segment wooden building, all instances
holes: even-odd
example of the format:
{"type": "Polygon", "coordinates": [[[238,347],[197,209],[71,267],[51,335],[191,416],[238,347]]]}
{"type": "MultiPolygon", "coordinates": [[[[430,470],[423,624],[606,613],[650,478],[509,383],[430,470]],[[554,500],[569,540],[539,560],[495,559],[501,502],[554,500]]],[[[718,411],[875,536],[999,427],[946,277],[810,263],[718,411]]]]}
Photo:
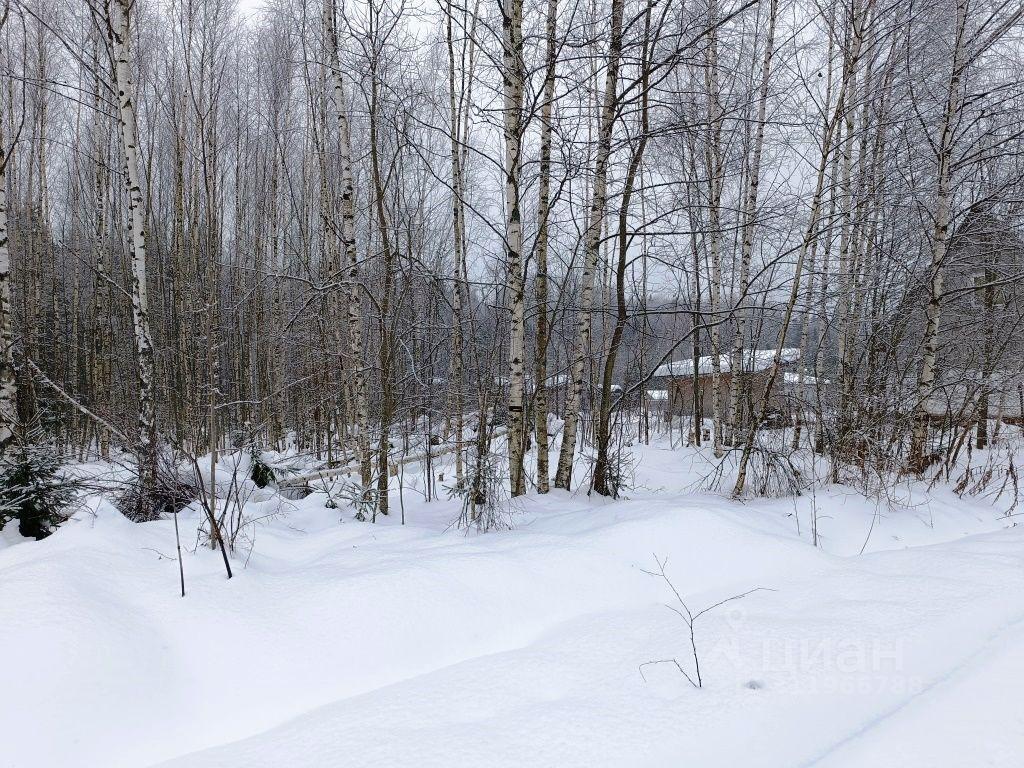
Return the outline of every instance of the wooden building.
{"type": "MultiPolygon", "coordinates": [[[[671,416],[691,416],[694,403],[694,387],[695,381],[701,395],[701,409],[705,418],[710,417],[714,407],[713,368],[713,356],[700,357],[695,378],[693,359],[672,361],[655,370],[653,380],[663,382],[668,394],[668,405],[664,413],[671,416]]],[[[760,407],[775,350],[746,350],[744,354],[741,385],[741,406],[748,415],[760,407]]],[[[768,410],[780,413],[788,412],[793,396],[794,371],[800,360],[799,348],[785,348],[782,353],[782,367],[774,385],[768,410]]],[[[733,375],[729,354],[719,357],[720,371],[718,391],[722,416],[728,414],[730,389],[733,375]]]]}

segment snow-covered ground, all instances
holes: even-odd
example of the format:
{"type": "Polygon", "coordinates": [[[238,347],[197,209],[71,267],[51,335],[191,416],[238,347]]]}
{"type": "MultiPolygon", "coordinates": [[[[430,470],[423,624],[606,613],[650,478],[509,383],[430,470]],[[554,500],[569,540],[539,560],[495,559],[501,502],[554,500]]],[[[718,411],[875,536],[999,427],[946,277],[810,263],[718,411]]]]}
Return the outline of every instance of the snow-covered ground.
{"type": "Polygon", "coordinates": [[[19,543],[9,529],[0,539],[0,766],[14,768],[373,766],[923,766],[1021,766],[1024,760],[1024,533],[988,501],[907,485],[900,509],[877,508],[848,489],[741,504],[695,490],[692,456],[662,447],[638,448],[635,489],[617,503],[558,492],[522,501],[511,530],[481,534],[453,531],[454,501],[424,503],[407,490],[405,527],[393,516],[374,525],[352,521],[350,511],[325,508],[323,493],[293,502],[274,496],[250,504],[249,514],[267,518],[254,528],[252,554],[235,556],[236,578],[226,582],[218,553],[195,547],[196,513],[181,515],[187,595],[179,598],[173,523],[131,524],[101,500],[45,541],[19,543]],[[694,676],[689,636],[666,582],[650,574],[656,558],[667,558],[666,572],[692,611],[759,588],[702,616],[694,625],[703,688],[692,687],[672,663],[645,664],[673,658],[694,676]],[[810,545],[811,509],[817,509],[820,548],[810,545]]]}

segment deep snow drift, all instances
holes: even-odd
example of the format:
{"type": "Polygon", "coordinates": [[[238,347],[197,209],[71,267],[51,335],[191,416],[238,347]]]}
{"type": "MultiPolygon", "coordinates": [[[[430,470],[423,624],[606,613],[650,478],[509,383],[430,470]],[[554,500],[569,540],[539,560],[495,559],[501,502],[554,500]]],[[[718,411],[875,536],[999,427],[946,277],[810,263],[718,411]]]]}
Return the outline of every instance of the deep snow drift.
{"type": "Polygon", "coordinates": [[[179,598],[172,522],[132,525],[100,499],[46,541],[17,543],[8,529],[0,540],[0,647],[4,651],[0,705],[0,766],[60,768],[355,766],[953,766],[1024,765],[1024,534],[987,501],[907,488],[906,508],[882,511],[843,488],[794,499],[738,503],[693,490],[687,452],[638,447],[637,486],[625,501],[605,502],[562,493],[524,499],[509,531],[470,535],[448,527],[457,514],[454,502],[415,503],[407,490],[405,527],[393,516],[374,525],[352,521],[350,510],[325,508],[323,493],[293,502],[269,494],[252,504],[253,551],[235,555],[236,578],[226,582],[218,554],[195,546],[196,513],[181,514],[188,596],[179,598]],[[688,631],[667,605],[675,599],[665,582],[648,574],[656,556],[668,559],[666,572],[693,611],[755,588],[762,588],[700,617],[694,628],[704,686],[696,690],[671,663],[640,665],[673,658],[694,674],[688,631]],[[811,507],[817,508],[821,548],[810,546],[811,507]]]}

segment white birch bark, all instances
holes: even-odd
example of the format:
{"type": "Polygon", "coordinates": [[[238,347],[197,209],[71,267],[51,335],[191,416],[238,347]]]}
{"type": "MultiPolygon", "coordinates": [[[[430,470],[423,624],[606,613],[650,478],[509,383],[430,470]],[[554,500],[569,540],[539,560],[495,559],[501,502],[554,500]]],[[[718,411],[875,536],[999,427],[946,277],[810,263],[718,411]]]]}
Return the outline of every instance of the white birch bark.
{"type": "MultiPolygon", "coordinates": [[[[453,24],[455,8],[452,2],[448,0],[446,7],[446,42],[448,61],[450,156],[451,168],[454,281],[452,293],[452,347],[449,367],[451,382],[449,405],[453,421],[456,488],[463,488],[465,481],[465,467],[463,443],[465,439],[464,354],[464,339],[466,279],[465,273],[466,243],[463,168],[469,131],[469,117],[475,57],[473,48],[477,13],[476,3],[471,13],[470,29],[460,52],[461,71],[457,87],[455,41],[453,24]],[[469,50],[469,59],[467,71],[467,46],[469,50]]],[[[463,12],[463,27],[467,21],[463,12]]]]}
{"type": "Polygon", "coordinates": [[[521,207],[520,200],[520,162],[523,80],[522,0],[502,0],[501,9],[503,22],[503,120],[505,146],[504,166],[505,178],[505,238],[508,300],[510,309],[508,429],[510,489],[512,497],[525,494],[524,458],[525,430],[524,394],[525,354],[525,290],[523,268],[521,207]]]}
{"type": "Polygon", "coordinates": [[[14,336],[12,311],[11,268],[8,229],[8,213],[6,167],[11,154],[4,143],[3,127],[0,121],[0,347],[0,441],[0,460],[4,456],[14,437],[17,424],[17,389],[13,357],[14,336]]]}
{"type": "Polygon", "coordinates": [[[355,413],[361,482],[364,489],[369,488],[372,476],[371,454],[369,444],[369,418],[363,358],[362,304],[355,230],[355,208],[350,125],[347,114],[344,86],[341,79],[336,20],[335,0],[324,0],[324,22],[329,66],[331,103],[338,125],[342,172],[341,197],[341,238],[348,284],[347,320],[352,371],[355,413]]]}
{"type": "Polygon", "coordinates": [[[557,0],[548,0],[545,34],[546,42],[546,64],[541,115],[540,159],[540,175],[538,187],[538,211],[539,225],[536,249],[536,268],[534,290],[538,311],[535,346],[535,398],[534,403],[535,423],[537,490],[543,494],[549,492],[549,439],[547,423],[548,407],[547,378],[547,357],[549,336],[548,311],[548,239],[550,208],[550,179],[553,125],[553,111],[557,53],[556,44],[557,0]]]}
{"type": "MultiPolygon", "coordinates": [[[[819,221],[825,188],[825,180],[836,126],[845,111],[854,71],[853,67],[846,66],[835,112],[825,121],[821,143],[821,152],[817,170],[815,190],[812,198],[808,222],[804,232],[794,269],[790,294],[783,316],[772,361],[769,368],[759,406],[748,428],[737,470],[737,477],[732,493],[734,498],[741,496],[746,486],[747,472],[757,432],[764,420],[781,364],[782,352],[794,310],[798,299],[804,263],[816,241],[819,221]]],[[[865,23],[852,13],[851,22],[851,41],[849,61],[855,61],[860,55],[863,42],[865,23]]]]}
{"type": "Polygon", "coordinates": [[[156,435],[154,381],[154,354],[149,319],[147,290],[145,213],[138,142],[138,133],[129,55],[129,14],[130,0],[109,0],[107,7],[114,53],[114,75],[118,98],[119,119],[129,199],[129,232],[131,247],[130,271],[137,372],[139,381],[138,446],[140,491],[138,515],[140,519],[152,519],[151,495],[156,487],[156,435]]]}
{"type": "MultiPolygon", "coordinates": [[[[852,321],[852,303],[853,267],[851,253],[854,223],[854,196],[852,180],[852,171],[855,140],[857,84],[859,57],[851,54],[846,65],[849,84],[844,121],[845,131],[842,143],[843,149],[840,164],[839,196],[841,225],[837,272],[839,285],[837,314],[838,318],[838,369],[836,378],[839,383],[840,400],[837,421],[836,449],[841,455],[845,453],[849,419],[847,413],[849,406],[848,393],[852,391],[852,371],[848,363],[849,327],[852,321]]],[[[856,20],[860,4],[855,2],[851,12],[856,20]]]]}
{"type": "MultiPolygon", "coordinates": [[[[10,250],[9,245],[7,179],[7,166],[13,154],[14,146],[8,148],[4,134],[4,118],[0,115],[0,460],[4,457],[15,436],[18,421],[17,406],[17,384],[13,355],[14,340],[10,250]]],[[[0,33],[4,29],[10,17],[10,3],[5,1],[0,18],[0,33]]]]}
{"type": "Polygon", "coordinates": [[[926,326],[924,334],[922,360],[917,382],[917,398],[909,458],[910,470],[917,472],[923,471],[927,453],[928,421],[927,402],[934,389],[943,293],[943,269],[947,251],[951,213],[951,167],[956,123],[962,104],[961,84],[965,65],[966,29],[968,0],[957,0],[954,52],[939,137],[936,144],[937,164],[935,221],[932,237],[928,302],[926,310],[926,326]]]}

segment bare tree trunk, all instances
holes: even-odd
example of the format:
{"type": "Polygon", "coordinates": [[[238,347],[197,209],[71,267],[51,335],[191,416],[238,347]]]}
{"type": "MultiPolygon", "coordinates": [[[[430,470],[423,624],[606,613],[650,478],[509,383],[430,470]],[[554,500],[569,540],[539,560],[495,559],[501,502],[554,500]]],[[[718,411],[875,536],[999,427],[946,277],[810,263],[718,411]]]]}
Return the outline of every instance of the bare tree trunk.
{"type": "Polygon", "coordinates": [[[453,26],[454,7],[449,0],[446,7],[446,44],[448,59],[450,157],[451,167],[454,280],[452,295],[452,347],[449,366],[451,381],[449,399],[451,414],[454,420],[456,488],[461,488],[464,482],[464,472],[462,442],[464,438],[463,315],[463,250],[465,242],[463,220],[464,216],[462,174],[461,166],[462,146],[460,113],[464,91],[456,92],[456,65],[453,26]]]}
{"type": "MultiPolygon", "coordinates": [[[[94,283],[90,349],[91,361],[89,377],[93,403],[101,406],[100,411],[109,410],[109,391],[111,376],[109,334],[105,333],[104,324],[109,322],[110,290],[107,274],[106,219],[106,200],[108,176],[105,135],[102,129],[99,54],[97,41],[93,47],[94,89],[93,135],[94,191],[93,265],[96,276],[94,283]]],[[[104,459],[109,456],[109,431],[98,426],[97,431],[99,455],[104,459]]]]}
{"type": "Polygon", "coordinates": [[[994,371],[994,353],[996,328],[995,317],[996,300],[994,283],[998,278],[998,274],[993,269],[986,269],[984,279],[987,284],[983,296],[983,305],[985,313],[983,333],[984,337],[982,353],[981,379],[978,398],[976,448],[980,450],[988,447],[991,439],[989,432],[990,403],[992,386],[992,375],[994,371]]]}
{"type": "Polygon", "coordinates": [[[546,44],[546,64],[541,115],[540,172],[538,196],[538,211],[539,225],[536,249],[536,269],[534,286],[537,315],[535,346],[535,377],[534,418],[535,424],[537,489],[540,494],[548,493],[550,484],[548,424],[547,359],[550,332],[548,318],[548,250],[554,94],[557,58],[556,40],[557,0],[548,0],[545,34],[546,44]]]}
{"type": "Polygon", "coordinates": [[[580,416],[584,372],[591,335],[591,312],[593,300],[594,278],[600,248],[602,224],[607,193],[608,164],[611,152],[612,133],[616,117],[618,74],[623,42],[622,26],[624,0],[612,0],[611,22],[603,105],[595,161],[591,203],[584,245],[584,266],[579,302],[576,338],[574,344],[563,436],[555,483],[556,487],[569,490],[571,485],[573,462],[580,416]]]}
{"type": "Polygon", "coordinates": [[[770,0],[764,55],[761,70],[761,80],[758,97],[756,126],[743,211],[742,240],[739,279],[738,283],[739,297],[735,310],[736,322],[730,361],[730,390],[729,421],[734,442],[742,426],[740,397],[743,383],[743,355],[747,326],[746,303],[750,280],[750,271],[757,218],[758,197],[772,59],[774,51],[774,39],[778,4],[778,0],[770,0]]]}
{"type": "MultiPolygon", "coordinates": [[[[852,170],[855,141],[857,84],[859,59],[859,50],[855,56],[852,50],[845,67],[848,83],[841,158],[839,189],[841,225],[837,273],[839,286],[838,299],[838,369],[836,377],[840,394],[835,440],[833,464],[837,471],[839,460],[848,453],[850,399],[853,391],[850,349],[850,327],[853,322],[852,299],[854,260],[851,253],[855,224],[852,170]]],[[[859,2],[853,2],[851,13],[855,21],[860,9],[859,2]]]]}
{"type": "Polygon", "coordinates": [[[138,134],[129,56],[129,0],[108,0],[108,15],[115,59],[114,74],[118,97],[119,117],[129,198],[132,284],[131,288],[137,371],[139,382],[139,409],[138,418],[139,436],[138,453],[140,490],[137,517],[141,520],[154,519],[156,512],[152,505],[152,497],[156,487],[157,455],[154,386],[154,355],[150,328],[147,289],[145,212],[138,145],[138,134]]]}
{"type": "Polygon", "coordinates": [[[524,380],[525,368],[525,286],[522,247],[522,223],[520,197],[521,133],[524,75],[522,25],[522,0],[500,0],[503,23],[503,116],[505,151],[504,163],[505,183],[505,240],[508,300],[510,312],[508,431],[510,491],[513,497],[525,494],[524,456],[525,444],[524,380]]]}
{"type": "Polygon", "coordinates": [[[709,188],[709,228],[708,236],[711,266],[710,293],[710,306],[712,321],[710,332],[711,352],[711,383],[713,430],[713,452],[716,457],[722,456],[723,438],[721,356],[721,331],[722,257],[721,206],[724,183],[725,164],[722,137],[724,113],[721,103],[721,92],[718,62],[718,35],[717,31],[718,15],[717,0],[709,0],[709,23],[711,27],[706,48],[704,73],[708,112],[709,135],[705,150],[705,166],[709,188]]]}
{"type": "MultiPolygon", "coordinates": [[[[383,283],[379,303],[379,357],[381,398],[377,456],[377,511],[386,516],[389,512],[389,465],[390,431],[394,415],[394,391],[393,372],[394,340],[390,317],[395,278],[395,256],[386,208],[387,182],[393,176],[390,172],[385,176],[381,161],[380,128],[380,78],[378,52],[374,51],[370,57],[369,98],[369,150],[374,212],[381,246],[383,283]]],[[[371,35],[376,36],[380,28],[379,9],[371,8],[370,19],[371,35]]]]}
{"type": "Polygon", "coordinates": [[[925,468],[928,432],[928,400],[933,393],[939,339],[941,304],[943,297],[943,268],[946,257],[951,215],[951,173],[953,149],[957,119],[962,103],[961,82],[963,73],[968,0],[957,0],[955,37],[952,66],[948,84],[939,140],[935,145],[938,166],[935,216],[929,272],[928,299],[921,366],[917,383],[917,396],[908,466],[912,472],[919,473],[925,468]]]}
{"type": "Polygon", "coordinates": [[[615,266],[615,293],[616,319],[603,369],[599,410],[595,432],[596,454],[593,472],[593,488],[596,493],[605,496],[615,496],[618,492],[618,481],[612,477],[612,458],[609,453],[611,437],[612,381],[624,330],[628,319],[626,299],[626,269],[630,239],[628,229],[629,212],[637,176],[641,171],[642,163],[650,132],[647,90],[649,82],[650,24],[651,3],[648,3],[644,16],[644,33],[643,52],[639,65],[642,69],[640,77],[640,111],[638,140],[627,169],[618,216],[617,255],[615,266]]]}
{"type": "MultiPolygon", "coordinates": [[[[826,120],[823,131],[816,183],[808,220],[797,256],[789,298],[783,316],[772,361],[768,371],[760,403],[749,424],[738,467],[736,480],[732,493],[733,497],[739,497],[745,489],[749,461],[753,451],[757,432],[764,421],[781,364],[782,352],[796,303],[798,299],[804,262],[816,238],[825,185],[825,178],[831,152],[835,128],[844,111],[854,68],[848,66],[845,72],[835,112],[826,120]]],[[[851,20],[852,35],[850,58],[853,62],[859,57],[863,41],[865,22],[854,13],[851,20]]]]}
{"type": "MultiPolygon", "coordinates": [[[[819,234],[814,232],[809,255],[807,298],[799,345],[800,350],[795,402],[796,412],[791,446],[794,451],[799,449],[804,418],[802,410],[805,385],[805,361],[809,347],[811,328],[815,321],[813,320],[817,253],[819,234]]],[[[833,51],[835,42],[833,14],[829,19],[829,42],[827,51],[826,78],[824,107],[826,111],[831,107],[833,84],[833,51]]],[[[828,263],[828,242],[826,241],[822,259],[821,296],[821,312],[825,310],[828,263]]],[[[817,337],[818,349],[815,355],[815,365],[812,375],[814,383],[816,398],[821,398],[817,388],[820,378],[820,350],[824,336],[824,330],[820,330],[821,335],[817,337]]],[[[820,449],[822,429],[822,417],[819,409],[817,420],[818,438],[816,442],[816,449],[820,449]]],[[[829,195],[829,208],[826,218],[830,222],[834,212],[835,196],[829,195]]]]}
{"type": "MultiPolygon", "coordinates": [[[[11,261],[9,245],[7,179],[7,168],[14,151],[14,145],[8,148],[4,133],[4,118],[0,115],[0,461],[4,458],[7,450],[13,441],[18,423],[18,394],[14,355],[14,340],[11,261]]],[[[0,35],[4,31],[10,16],[10,0],[5,0],[0,16],[0,35]]],[[[20,131],[20,125],[15,137],[20,131]]]]}
{"type": "Polygon", "coordinates": [[[369,417],[363,356],[362,303],[355,229],[355,196],[352,167],[351,137],[343,83],[341,79],[336,20],[335,0],[324,0],[324,22],[329,66],[331,102],[338,125],[342,172],[341,207],[341,237],[348,287],[347,319],[351,365],[361,483],[364,490],[370,487],[372,476],[371,454],[369,442],[369,417]]]}
{"type": "MultiPolygon", "coordinates": [[[[0,121],[0,347],[0,432],[0,460],[4,456],[14,437],[18,421],[17,406],[17,389],[13,349],[14,337],[11,290],[11,267],[8,232],[8,214],[6,169],[14,147],[9,150],[5,144],[2,121],[0,121]]],[[[6,22],[9,7],[5,7],[2,21],[6,22]]],[[[0,30],[5,26],[0,22],[0,30]]]]}

